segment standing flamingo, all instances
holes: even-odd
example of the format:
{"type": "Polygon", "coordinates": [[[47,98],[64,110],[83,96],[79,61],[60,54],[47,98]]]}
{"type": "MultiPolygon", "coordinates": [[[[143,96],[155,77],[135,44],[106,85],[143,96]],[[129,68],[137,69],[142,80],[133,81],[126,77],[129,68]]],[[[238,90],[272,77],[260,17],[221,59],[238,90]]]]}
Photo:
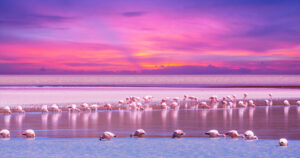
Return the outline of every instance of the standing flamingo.
{"type": "Polygon", "coordinates": [[[0,135],[4,138],[6,138],[10,137],[10,133],[9,130],[5,129],[3,129],[0,131],[0,135]]]}
{"type": "Polygon", "coordinates": [[[102,141],[100,140],[106,139],[110,140],[111,138],[116,137],[117,137],[114,133],[106,131],[106,132],[103,133],[102,136],[100,136],[99,140],[102,141]]]}
{"type": "Polygon", "coordinates": [[[172,135],[172,138],[179,138],[183,136],[184,135],[186,134],[182,131],[183,130],[178,129],[174,131],[172,135]]]}
{"type": "Polygon", "coordinates": [[[3,109],[4,113],[12,114],[10,113],[12,113],[10,107],[9,106],[5,106],[3,109]]]}
{"type": "Polygon", "coordinates": [[[76,112],[78,112],[82,111],[78,108],[77,108],[76,104],[73,104],[67,108],[69,108],[69,111],[74,112],[78,111],[76,112]]]}
{"type": "Polygon", "coordinates": [[[98,105],[96,104],[92,104],[90,108],[91,110],[96,111],[98,110],[98,105]]]}
{"type": "Polygon", "coordinates": [[[142,129],[138,129],[132,134],[130,134],[130,137],[136,136],[134,137],[142,137],[147,133],[142,129]]]}
{"type": "Polygon", "coordinates": [[[91,111],[91,110],[88,104],[86,103],[84,103],[80,105],[83,111],[91,111]]]}
{"type": "Polygon", "coordinates": [[[48,112],[48,106],[46,105],[42,105],[41,109],[42,113],[44,113],[48,112]]]}
{"type": "Polygon", "coordinates": [[[57,112],[61,112],[63,110],[59,109],[59,108],[57,104],[52,104],[54,105],[51,105],[50,109],[52,110],[50,111],[57,112]]]}
{"type": "Polygon", "coordinates": [[[16,108],[16,112],[21,113],[25,113],[25,112],[22,107],[23,106],[17,106],[16,108]]]}
{"type": "Polygon", "coordinates": [[[299,99],[296,103],[299,107],[300,105],[300,101],[299,99]]]}
{"type": "Polygon", "coordinates": [[[110,104],[105,104],[104,107],[108,110],[112,110],[112,105],[110,104]]]}
{"type": "Polygon", "coordinates": [[[289,106],[290,104],[288,100],[284,100],[284,102],[283,100],[284,106],[289,106]]]}
{"type": "Polygon", "coordinates": [[[248,103],[250,107],[255,107],[257,105],[255,105],[253,100],[249,100],[248,103]]]}

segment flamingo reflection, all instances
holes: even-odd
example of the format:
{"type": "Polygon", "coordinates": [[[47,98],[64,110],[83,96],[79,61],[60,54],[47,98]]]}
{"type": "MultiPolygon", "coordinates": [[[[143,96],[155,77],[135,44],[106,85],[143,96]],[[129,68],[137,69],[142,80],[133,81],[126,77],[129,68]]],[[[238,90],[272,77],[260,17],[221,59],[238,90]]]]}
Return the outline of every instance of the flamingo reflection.
{"type": "Polygon", "coordinates": [[[47,129],[48,121],[48,113],[42,113],[41,115],[41,119],[42,127],[43,129],[47,129]]]}
{"type": "Polygon", "coordinates": [[[5,128],[9,128],[10,127],[11,115],[4,115],[4,122],[5,128]]]}
{"type": "Polygon", "coordinates": [[[15,114],[15,118],[14,118],[18,128],[21,129],[22,129],[22,125],[25,117],[25,114],[23,113],[19,113],[21,114],[15,114]]]}

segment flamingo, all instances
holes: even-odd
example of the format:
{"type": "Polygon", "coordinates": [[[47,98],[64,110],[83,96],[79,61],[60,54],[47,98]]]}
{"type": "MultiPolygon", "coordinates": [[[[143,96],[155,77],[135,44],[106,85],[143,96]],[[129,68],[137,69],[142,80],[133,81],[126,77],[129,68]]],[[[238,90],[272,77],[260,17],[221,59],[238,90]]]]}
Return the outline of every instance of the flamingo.
{"type": "Polygon", "coordinates": [[[186,134],[182,131],[183,130],[178,129],[174,131],[172,135],[172,138],[179,138],[183,136],[184,135],[186,134]]]}
{"type": "Polygon", "coordinates": [[[231,137],[232,138],[240,137],[244,138],[244,135],[240,134],[235,130],[231,130],[225,133],[225,135],[227,135],[231,137]]]}
{"type": "Polygon", "coordinates": [[[166,103],[164,102],[162,103],[161,104],[161,108],[164,109],[168,109],[168,107],[166,103]]]}
{"type": "Polygon", "coordinates": [[[52,104],[54,105],[51,105],[50,109],[52,110],[50,111],[57,112],[61,112],[63,110],[59,109],[59,108],[57,104],[52,104]]]}
{"type": "Polygon", "coordinates": [[[178,97],[174,97],[173,100],[174,101],[178,103],[180,100],[180,98],[178,97]]]}
{"type": "Polygon", "coordinates": [[[76,104],[73,104],[67,108],[69,108],[69,111],[73,112],[78,111],[78,112],[82,111],[78,108],[77,108],[76,104]]]}
{"type": "Polygon", "coordinates": [[[133,110],[137,109],[137,104],[134,102],[132,102],[129,106],[130,109],[133,110]]]}
{"type": "Polygon", "coordinates": [[[10,131],[6,129],[2,129],[0,132],[0,134],[3,138],[7,138],[10,137],[10,131]]]}
{"type": "Polygon", "coordinates": [[[299,99],[296,103],[299,107],[300,105],[300,101],[299,99]]]}
{"type": "Polygon", "coordinates": [[[103,133],[102,136],[100,136],[99,140],[102,141],[100,140],[105,139],[109,140],[114,137],[117,137],[114,133],[106,131],[106,132],[103,133]]]}
{"type": "Polygon", "coordinates": [[[246,107],[247,105],[243,102],[245,101],[239,101],[238,103],[238,107],[246,107]]]}
{"type": "Polygon", "coordinates": [[[288,100],[284,100],[284,102],[283,100],[284,106],[289,106],[290,104],[288,100]]]}
{"type": "Polygon", "coordinates": [[[91,111],[91,110],[88,104],[86,103],[84,103],[80,105],[83,111],[91,111]]]}
{"type": "Polygon", "coordinates": [[[244,95],[243,101],[246,107],[247,105],[248,107],[248,103],[246,97],[247,99],[248,93],[245,92],[244,95]]]}
{"type": "Polygon", "coordinates": [[[201,102],[197,105],[201,108],[207,109],[210,108],[209,105],[208,106],[206,102],[201,102]]]}
{"type": "Polygon", "coordinates": [[[26,113],[25,112],[22,107],[23,106],[17,106],[16,108],[16,112],[22,113],[26,113]]]}
{"type": "Polygon", "coordinates": [[[112,110],[112,108],[111,104],[105,104],[104,107],[108,110],[112,110]]]}
{"type": "Polygon", "coordinates": [[[236,108],[237,104],[237,100],[235,95],[232,95],[233,98],[232,103],[232,108],[236,108]]]}
{"type": "Polygon", "coordinates": [[[255,107],[257,105],[255,105],[253,100],[249,100],[248,103],[250,107],[255,107]]]}
{"type": "Polygon", "coordinates": [[[269,99],[265,100],[266,105],[268,106],[272,106],[273,104],[272,98],[272,94],[270,92],[269,97],[269,99]]]}
{"type": "Polygon", "coordinates": [[[97,111],[98,109],[98,105],[96,104],[92,104],[90,108],[92,110],[97,111]]]}
{"type": "Polygon", "coordinates": [[[219,103],[218,100],[217,96],[212,96],[208,99],[210,99],[210,108],[215,109],[217,108],[219,103]]]}
{"type": "Polygon", "coordinates": [[[253,131],[249,130],[247,130],[244,134],[245,138],[249,140],[258,139],[258,137],[254,135],[253,131]]]}
{"type": "Polygon", "coordinates": [[[224,137],[227,135],[223,134],[221,134],[217,131],[219,130],[210,130],[204,134],[208,135],[210,137],[220,137],[220,136],[224,137]]]}
{"type": "Polygon", "coordinates": [[[26,129],[28,130],[23,131],[21,134],[27,138],[34,138],[35,137],[35,133],[34,130],[30,129],[26,129]]]}
{"type": "Polygon", "coordinates": [[[279,145],[282,146],[288,146],[288,142],[286,138],[281,138],[279,141],[279,145]]]}
{"type": "Polygon", "coordinates": [[[138,129],[132,134],[130,134],[130,137],[136,136],[134,137],[142,137],[147,133],[142,129],[138,129]]]}
{"type": "Polygon", "coordinates": [[[5,106],[3,109],[5,114],[6,113],[11,114],[12,113],[10,107],[8,106],[5,106]]]}
{"type": "Polygon", "coordinates": [[[42,113],[48,112],[48,106],[46,105],[42,105],[41,109],[42,113]]]}
{"type": "Polygon", "coordinates": [[[178,103],[176,102],[172,102],[170,106],[172,107],[170,108],[176,109],[178,107],[178,103]]]}

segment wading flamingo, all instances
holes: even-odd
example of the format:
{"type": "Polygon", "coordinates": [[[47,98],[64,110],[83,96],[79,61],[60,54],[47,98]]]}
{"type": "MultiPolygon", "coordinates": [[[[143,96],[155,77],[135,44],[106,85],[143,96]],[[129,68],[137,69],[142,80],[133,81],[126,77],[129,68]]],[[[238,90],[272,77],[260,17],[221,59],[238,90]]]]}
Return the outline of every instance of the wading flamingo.
{"type": "Polygon", "coordinates": [[[86,103],[84,103],[80,105],[83,111],[91,111],[91,110],[88,104],[86,103]]]}
{"type": "Polygon", "coordinates": [[[98,105],[96,104],[92,104],[90,107],[91,110],[96,111],[98,110],[98,105]]]}
{"type": "Polygon", "coordinates": [[[78,108],[77,108],[76,104],[72,104],[72,105],[68,107],[69,111],[73,112],[77,112],[75,111],[79,112],[82,111],[78,108]]]}
{"type": "Polygon", "coordinates": [[[257,105],[255,105],[253,100],[249,100],[248,103],[250,107],[255,107],[257,105]]]}
{"type": "Polygon", "coordinates": [[[239,137],[244,138],[244,135],[243,134],[239,134],[236,130],[231,130],[225,133],[225,135],[227,135],[231,137],[232,138],[234,138],[239,137]]]}
{"type": "Polygon", "coordinates": [[[21,134],[27,138],[34,138],[35,137],[35,133],[34,130],[30,129],[26,129],[28,130],[23,131],[21,134]]]}
{"type": "Polygon", "coordinates": [[[182,131],[183,130],[178,129],[174,131],[172,135],[172,138],[179,138],[183,136],[184,135],[186,134],[182,131]]]}
{"type": "Polygon", "coordinates": [[[284,102],[284,106],[289,106],[290,104],[288,100],[284,100],[283,104],[284,102]]]}
{"type": "Polygon", "coordinates": [[[138,129],[132,134],[130,134],[130,137],[136,136],[134,137],[142,137],[147,133],[142,129],[138,129]]]}
{"type": "Polygon", "coordinates": [[[210,137],[224,137],[227,135],[223,134],[221,134],[217,131],[219,130],[210,130],[204,134],[208,135],[210,137]]]}
{"type": "Polygon", "coordinates": [[[16,108],[16,112],[21,113],[25,113],[25,112],[22,107],[23,106],[17,106],[16,108]]]}
{"type": "Polygon", "coordinates": [[[103,133],[102,136],[100,136],[99,140],[102,141],[100,140],[106,139],[110,140],[111,138],[116,137],[117,137],[114,133],[106,131],[106,132],[103,133]]]}
{"type": "Polygon", "coordinates": [[[105,104],[104,107],[105,108],[108,110],[112,110],[112,108],[111,104],[105,104]]]}
{"type": "Polygon", "coordinates": [[[42,113],[44,113],[48,112],[48,106],[46,105],[42,105],[41,110],[42,113]]]}
{"type": "Polygon", "coordinates": [[[288,142],[286,138],[281,138],[279,141],[279,145],[282,146],[288,146],[288,142]]]}
{"type": "Polygon", "coordinates": [[[3,109],[3,112],[6,113],[11,114],[12,113],[10,107],[9,106],[5,106],[3,109]]]}
{"type": "Polygon", "coordinates": [[[57,104],[53,104],[52,106],[51,104],[51,109],[50,107],[51,111],[56,112],[61,112],[63,110],[59,109],[59,108],[57,104]]]}
{"type": "Polygon", "coordinates": [[[249,140],[258,139],[258,137],[254,135],[253,131],[249,130],[247,130],[244,134],[245,138],[249,140]]]}
{"type": "Polygon", "coordinates": [[[10,137],[10,133],[9,130],[5,129],[3,129],[0,131],[0,135],[4,138],[6,138],[10,137]]]}

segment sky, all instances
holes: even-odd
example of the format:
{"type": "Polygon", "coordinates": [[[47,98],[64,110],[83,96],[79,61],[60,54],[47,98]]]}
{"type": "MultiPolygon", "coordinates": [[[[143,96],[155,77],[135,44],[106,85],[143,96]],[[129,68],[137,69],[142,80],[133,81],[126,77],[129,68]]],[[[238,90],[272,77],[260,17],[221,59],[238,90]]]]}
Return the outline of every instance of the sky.
{"type": "Polygon", "coordinates": [[[300,0],[210,0],[204,1],[196,0],[80,0],[0,0],[0,74],[300,74],[300,0]]]}

